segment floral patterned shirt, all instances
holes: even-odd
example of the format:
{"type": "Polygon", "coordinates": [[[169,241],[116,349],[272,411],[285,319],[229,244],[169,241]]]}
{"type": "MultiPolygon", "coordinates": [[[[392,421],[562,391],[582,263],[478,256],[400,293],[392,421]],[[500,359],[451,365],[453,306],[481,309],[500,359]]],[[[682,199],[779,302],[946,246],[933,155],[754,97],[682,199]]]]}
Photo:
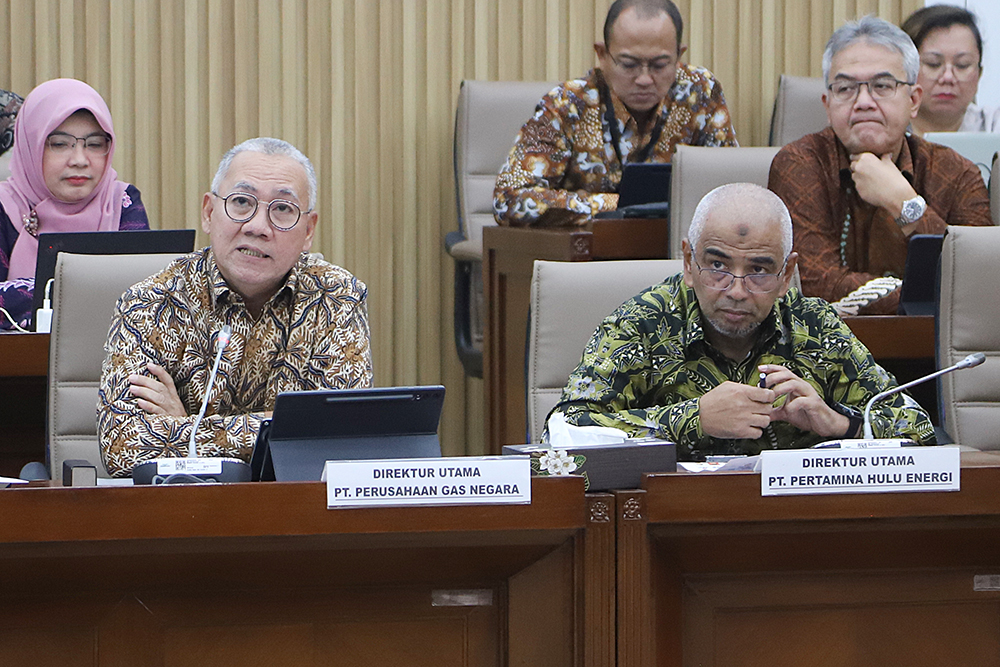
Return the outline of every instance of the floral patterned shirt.
{"type": "MultiPolygon", "coordinates": [[[[758,440],[721,440],[704,435],[700,424],[699,397],[726,381],[756,384],[758,364],[781,364],[809,383],[838,412],[860,416],[871,396],[896,385],[895,379],[875,362],[870,353],[824,300],[802,296],[794,289],[777,302],[760,329],[760,337],[748,357],[737,364],[720,353],[705,338],[696,296],[678,274],[629,300],[602,322],[586,347],[579,367],[573,372],[554,411],[561,411],[572,424],[617,427],[635,436],[657,436],[677,443],[678,460],[695,460],[711,454],[757,454],[763,449],[808,447],[825,439],[784,422],[773,422],[758,440]]],[[[899,394],[874,404],[870,415],[875,436],[912,438],[921,443],[933,443],[934,432],[928,416],[910,397],[899,394]]]]}
{"type": "MultiPolygon", "coordinates": [[[[586,78],[566,82],[546,94],[538,104],[534,116],[524,124],[498,177],[494,194],[494,214],[500,225],[521,226],[545,226],[544,214],[550,209],[566,209],[589,216],[616,208],[622,167],[612,143],[612,137],[600,91],[604,75],[595,68],[586,78]]],[[[648,158],[650,162],[670,162],[676,144],[704,146],[738,146],[721,85],[707,69],[681,63],[677,69],[677,77],[666,98],[653,112],[663,128],[648,158]]],[[[642,134],[622,101],[611,91],[610,96],[621,134],[619,149],[626,162],[631,161],[649,143],[654,123],[642,134]]]]}
{"type": "MultiPolygon", "coordinates": [[[[34,278],[7,280],[11,253],[18,238],[19,233],[2,207],[0,205],[0,306],[7,310],[21,328],[28,328],[33,297],[34,278]]],[[[129,183],[123,196],[123,205],[119,229],[121,231],[145,230],[150,229],[145,208],[142,202],[139,190],[129,183]]],[[[0,329],[9,329],[13,326],[7,316],[0,313],[0,329]]]]}
{"type": "Polygon", "coordinates": [[[226,347],[203,421],[196,435],[198,456],[232,456],[248,461],[265,411],[272,411],[276,395],[281,391],[369,387],[373,381],[365,285],[345,270],[304,253],[256,322],[238,293],[230,289],[215,263],[211,248],[205,248],[172,262],[164,271],[133,286],[119,299],[106,343],[97,411],[99,436],[105,465],[113,476],[128,476],[136,463],[163,456],[186,456],[191,429],[203,399],[214,358],[215,334],[227,323],[233,328],[231,343],[226,347]],[[169,372],[189,416],[182,418],[149,414],[137,406],[129,391],[129,374],[148,374],[146,362],[158,364],[169,372]]]}

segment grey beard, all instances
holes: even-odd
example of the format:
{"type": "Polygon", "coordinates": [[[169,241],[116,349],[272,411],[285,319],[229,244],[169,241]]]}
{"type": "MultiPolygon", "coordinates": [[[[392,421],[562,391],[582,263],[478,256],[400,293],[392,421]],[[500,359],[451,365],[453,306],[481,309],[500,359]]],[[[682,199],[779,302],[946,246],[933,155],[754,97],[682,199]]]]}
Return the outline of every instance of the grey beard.
{"type": "Polygon", "coordinates": [[[704,317],[704,319],[713,330],[722,335],[727,337],[745,339],[750,337],[758,331],[762,323],[753,323],[741,328],[729,329],[722,326],[708,317],[704,317]]]}

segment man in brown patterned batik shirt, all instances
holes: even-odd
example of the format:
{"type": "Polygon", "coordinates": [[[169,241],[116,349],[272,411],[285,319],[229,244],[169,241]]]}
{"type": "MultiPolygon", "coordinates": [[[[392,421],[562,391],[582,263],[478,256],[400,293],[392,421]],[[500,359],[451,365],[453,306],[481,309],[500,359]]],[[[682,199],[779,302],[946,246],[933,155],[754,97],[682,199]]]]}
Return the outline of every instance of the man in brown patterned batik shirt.
{"type": "Polygon", "coordinates": [[[99,393],[98,428],[104,464],[113,476],[128,476],[137,463],[163,456],[186,456],[190,432],[207,388],[218,332],[227,323],[232,330],[196,441],[199,456],[234,456],[248,461],[262,420],[268,417],[277,394],[281,391],[370,387],[372,372],[365,285],[345,270],[308,254],[316,226],[316,176],[310,161],[292,145],[276,139],[258,138],[237,145],[223,157],[209,193],[204,194],[201,225],[211,238],[211,245],[177,260],[160,273],[128,289],[118,302],[109,333],[99,393]]]}
{"type": "Polygon", "coordinates": [[[683,23],[677,7],[669,0],[617,0],[610,6],[604,26],[604,41],[594,45],[600,66],[583,78],[565,82],[545,95],[521,130],[497,181],[494,194],[494,213],[499,224],[514,226],[555,226],[587,223],[596,213],[616,210],[623,165],[627,162],[670,162],[676,145],[737,146],[736,139],[720,82],[708,70],[678,61],[686,49],[682,44],[683,23]]]}
{"type": "Polygon", "coordinates": [[[793,219],[803,294],[835,302],[864,286],[869,296],[856,293],[850,301],[835,305],[840,312],[853,314],[859,305],[861,314],[895,314],[900,292],[896,286],[904,274],[909,236],[916,234],[943,234],[949,225],[991,225],[988,194],[977,167],[950,148],[930,143],[906,132],[917,112],[923,91],[916,82],[920,57],[910,38],[900,28],[871,15],[837,29],[828,42],[822,61],[827,90],[823,98],[831,127],[785,146],[772,161],[768,187],[783,199],[793,219]]]}

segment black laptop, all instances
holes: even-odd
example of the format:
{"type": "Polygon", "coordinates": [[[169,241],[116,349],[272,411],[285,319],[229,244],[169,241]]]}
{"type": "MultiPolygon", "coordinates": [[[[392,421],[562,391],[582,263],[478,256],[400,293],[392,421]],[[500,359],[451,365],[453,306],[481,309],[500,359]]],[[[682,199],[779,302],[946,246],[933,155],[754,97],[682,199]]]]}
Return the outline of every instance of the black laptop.
{"type": "Polygon", "coordinates": [[[943,240],[943,235],[915,234],[909,238],[905,272],[901,289],[898,313],[905,315],[935,315],[938,287],[938,267],[943,240]]]}
{"type": "Polygon", "coordinates": [[[625,163],[618,192],[619,196],[617,210],[599,213],[596,218],[615,218],[634,217],[667,218],[669,214],[669,205],[671,194],[672,163],[657,163],[643,162],[641,163],[625,163]]]}
{"type": "Polygon", "coordinates": [[[426,458],[441,457],[441,451],[437,432],[446,388],[438,386],[389,387],[351,390],[323,390],[280,393],[276,399],[272,419],[262,427],[251,460],[253,479],[267,481],[320,481],[327,460],[426,458]]]}
{"type": "Polygon", "coordinates": [[[195,240],[195,229],[177,230],[147,230],[123,231],[39,233],[32,309],[31,314],[32,324],[31,329],[35,329],[35,313],[42,307],[46,284],[54,276],[57,256],[59,252],[79,254],[181,254],[193,251],[195,240]]]}

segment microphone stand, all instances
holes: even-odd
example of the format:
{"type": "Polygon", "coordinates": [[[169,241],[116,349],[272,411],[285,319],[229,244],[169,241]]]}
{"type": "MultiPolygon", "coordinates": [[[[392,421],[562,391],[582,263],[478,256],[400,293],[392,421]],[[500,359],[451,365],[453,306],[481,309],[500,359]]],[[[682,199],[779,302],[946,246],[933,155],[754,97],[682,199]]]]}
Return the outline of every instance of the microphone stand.
{"type": "Polygon", "coordinates": [[[134,484],[204,483],[235,482],[251,481],[251,469],[249,465],[238,459],[231,457],[202,458],[197,455],[196,444],[196,436],[198,428],[204,417],[224,350],[231,340],[232,328],[228,324],[223,326],[217,337],[216,346],[216,354],[199,412],[192,424],[188,448],[188,457],[183,460],[192,462],[199,467],[209,462],[217,462],[220,472],[177,472],[164,477],[159,474],[159,462],[168,459],[160,458],[146,461],[136,465],[132,472],[134,484]]]}
{"type": "Polygon", "coordinates": [[[909,388],[951,372],[980,365],[985,361],[985,356],[982,352],[969,355],[961,361],[949,367],[880,393],[871,398],[866,405],[864,413],[864,439],[870,440],[875,439],[870,420],[870,411],[873,404],[877,401],[905,390],[909,388]]]}

